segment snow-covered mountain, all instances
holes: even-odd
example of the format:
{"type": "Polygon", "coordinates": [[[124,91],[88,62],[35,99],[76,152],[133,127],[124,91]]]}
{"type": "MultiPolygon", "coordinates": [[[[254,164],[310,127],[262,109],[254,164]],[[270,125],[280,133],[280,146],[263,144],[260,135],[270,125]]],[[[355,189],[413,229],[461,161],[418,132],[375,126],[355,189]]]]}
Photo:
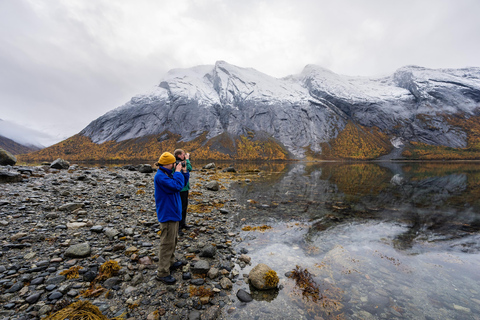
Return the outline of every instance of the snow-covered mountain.
{"type": "Polygon", "coordinates": [[[167,131],[181,136],[183,141],[190,141],[206,133],[208,140],[226,132],[231,136],[244,136],[252,132],[259,137],[271,137],[280,143],[296,158],[304,158],[307,149],[321,155],[325,146],[343,131],[349,122],[366,129],[375,127],[389,137],[393,149],[408,141],[413,141],[464,149],[467,145],[467,132],[445,118],[454,115],[467,119],[480,114],[480,68],[450,69],[430,69],[414,66],[403,67],[390,76],[381,78],[351,77],[337,74],[315,65],[309,65],[299,74],[278,79],[249,68],[242,68],[220,61],[213,65],[171,70],[159,84],[146,93],[135,96],[124,105],[105,114],[88,125],[80,134],[88,137],[97,144],[112,140],[117,142],[167,131]]]}

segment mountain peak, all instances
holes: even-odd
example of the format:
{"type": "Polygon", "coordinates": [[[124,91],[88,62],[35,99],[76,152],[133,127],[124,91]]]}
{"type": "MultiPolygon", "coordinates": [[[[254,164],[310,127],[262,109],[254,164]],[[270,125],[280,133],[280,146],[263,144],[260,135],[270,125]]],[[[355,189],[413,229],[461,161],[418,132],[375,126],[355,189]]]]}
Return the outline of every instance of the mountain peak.
{"type": "Polygon", "coordinates": [[[213,65],[206,65],[169,71],[158,86],[146,94],[136,96],[123,106],[95,120],[80,133],[96,143],[100,143],[111,140],[119,142],[134,138],[162,134],[166,132],[179,136],[184,143],[203,137],[207,140],[227,136],[235,141],[236,137],[248,136],[255,141],[261,137],[269,137],[288,151],[293,158],[303,158],[310,154],[332,154],[324,150],[335,150],[334,140],[355,132],[375,141],[372,146],[383,141],[373,154],[377,156],[399,146],[388,141],[410,141],[462,149],[468,145],[468,132],[445,120],[452,115],[467,117],[476,115],[480,108],[480,68],[448,69],[430,69],[417,66],[406,66],[399,69],[391,76],[381,78],[355,77],[337,74],[323,67],[312,64],[305,66],[301,73],[283,78],[275,78],[251,68],[243,68],[219,60],[213,65]],[[378,131],[378,136],[371,136],[378,131]]]}

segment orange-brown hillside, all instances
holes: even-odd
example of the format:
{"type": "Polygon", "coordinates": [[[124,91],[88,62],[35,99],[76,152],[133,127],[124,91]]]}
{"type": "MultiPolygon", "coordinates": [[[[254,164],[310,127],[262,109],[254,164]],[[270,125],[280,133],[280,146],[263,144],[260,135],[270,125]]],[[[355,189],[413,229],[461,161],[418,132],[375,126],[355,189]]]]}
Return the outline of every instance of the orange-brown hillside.
{"type": "Polygon", "coordinates": [[[288,153],[282,146],[272,139],[256,140],[253,136],[232,138],[225,133],[207,141],[206,133],[189,142],[182,142],[180,136],[166,132],[161,134],[141,137],[118,142],[110,141],[99,144],[95,144],[87,137],[78,134],[52,146],[33,153],[18,156],[18,161],[52,161],[58,158],[62,158],[71,161],[122,161],[158,159],[161,153],[165,151],[173,152],[176,148],[181,148],[189,152],[194,159],[223,160],[235,159],[240,160],[288,160],[288,153]]]}

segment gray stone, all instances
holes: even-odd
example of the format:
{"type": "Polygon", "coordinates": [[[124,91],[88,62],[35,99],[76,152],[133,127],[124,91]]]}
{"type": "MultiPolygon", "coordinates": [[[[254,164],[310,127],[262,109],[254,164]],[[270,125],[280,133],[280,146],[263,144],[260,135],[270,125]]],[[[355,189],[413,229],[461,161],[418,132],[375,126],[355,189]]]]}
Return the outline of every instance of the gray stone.
{"type": "Polygon", "coordinates": [[[37,302],[41,296],[41,293],[35,293],[31,295],[29,295],[26,299],[25,297],[25,301],[29,303],[29,304],[33,304],[37,302]]]}
{"type": "Polygon", "coordinates": [[[77,258],[82,258],[90,256],[91,252],[91,249],[89,243],[83,243],[75,245],[74,245],[70,247],[66,250],[65,255],[66,257],[77,258]]]}
{"type": "Polygon", "coordinates": [[[79,203],[67,203],[59,207],[59,210],[62,211],[66,211],[70,212],[83,207],[83,204],[79,203]]]}
{"type": "Polygon", "coordinates": [[[97,233],[101,233],[103,231],[104,227],[100,225],[96,225],[92,227],[91,226],[90,231],[97,233]]]}
{"type": "Polygon", "coordinates": [[[22,175],[16,172],[2,171],[0,171],[0,183],[10,183],[19,182],[23,181],[22,175]]]}
{"type": "Polygon", "coordinates": [[[194,279],[190,280],[190,283],[194,285],[199,286],[203,285],[205,281],[203,280],[205,279],[199,278],[198,279],[194,279]]]}
{"type": "Polygon", "coordinates": [[[216,167],[215,163],[210,163],[206,165],[202,168],[207,169],[215,169],[216,167]]]}
{"type": "Polygon", "coordinates": [[[67,161],[60,158],[57,158],[50,166],[51,168],[58,169],[69,169],[70,165],[71,164],[67,161]]]}
{"type": "Polygon", "coordinates": [[[196,310],[194,310],[189,313],[188,320],[200,320],[200,312],[196,310]]]}
{"type": "Polygon", "coordinates": [[[5,166],[9,165],[13,166],[16,164],[17,160],[15,156],[6,150],[0,148],[0,165],[5,166]]]}
{"type": "Polygon", "coordinates": [[[43,283],[44,281],[44,277],[40,277],[33,279],[30,284],[33,285],[38,285],[43,283]]]}
{"type": "Polygon", "coordinates": [[[219,306],[217,305],[213,305],[215,306],[210,306],[201,316],[201,320],[214,320],[218,318],[220,314],[221,310],[219,306]]]}
{"type": "Polygon", "coordinates": [[[207,183],[205,187],[206,187],[206,189],[213,191],[218,191],[220,188],[220,186],[218,182],[216,181],[211,181],[207,183]]]}
{"type": "Polygon", "coordinates": [[[142,164],[138,166],[138,171],[141,173],[153,173],[154,171],[152,167],[150,166],[152,165],[146,164],[142,164]]]}
{"type": "Polygon", "coordinates": [[[108,289],[110,289],[114,286],[117,285],[123,281],[118,277],[112,277],[105,280],[105,282],[103,284],[104,287],[108,289]]]}
{"type": "Polygon", "coordinates": [[[248,292],[243,289],[239,289],[236,295],[238,299],[242,302],[251,302],[253,300],[252,296],[248,292]]]}
{"type": "Polygon", "coordinates": [[[216,248],[212,245],[205,245],[207,246],[203,247],[201,252],[200,253],[200,257],[213,258],[215,257],[216,253],[216,248]]]}
{"type": "Polygon", "coordinates": [[[231,289],[233,285],[230,279],[229,279],[225,277],[223,277],[220,281],[220,285],[223,289],[228,290],[230,290],[231,289]]]}
{"type": "Polygon", "coordinates": [[[219,273],[219,269],[217,268],[212,268],[208,271],[207,275],[210,279],[214,279],[218,277],[219,273]]]}
{"type": "Polygon", "coordinates": [[[58,291],[56,291],[52,292],[52,293],[48,295],[48,299],[51,300],[57,300],[63,297],[63,294],[62,293],[58,291]]]}
{"type": "Polygon", "coordinates": [[[133,277],[131,281],[133,286],[135,286],[143,282],[144,279],[142,274],[140,273],[138,274],[137,274],[133,277]]]}
{"type": "Polygon", "coordinates": [[[23,282],[19,281],[18,281],[5,292],[7,293],[14,293],[19,291],[24,287],[23,282]]]}
{"type": "Polygon", "coordinates": [[[58,276],[49,277],[45,282],[47,285],[50,284],[58,284],[64,281],[67,278],[63,275],[56,275],[58,276]]]}
{"type": "Polygon", "coordinates": [[[197,260],[199,261],[195,262],[191,268],[191,272],[195,274],[207,274],[210,269],[210,265],[209,265],[208,261],[204,260],[197,260]]]}
{"type": "Polygon", "coordinates": [[[104,230],[104,234],[110,239],[112,239],[119,234],[121,233],[117,230],[113,228],[105,228],[104,230]]]}

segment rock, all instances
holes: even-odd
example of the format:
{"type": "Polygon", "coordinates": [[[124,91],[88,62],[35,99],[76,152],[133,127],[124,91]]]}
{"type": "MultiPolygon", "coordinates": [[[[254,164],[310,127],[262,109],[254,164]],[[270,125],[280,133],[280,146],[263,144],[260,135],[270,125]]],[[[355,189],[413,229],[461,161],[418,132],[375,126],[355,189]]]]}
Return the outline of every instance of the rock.
{"type": "Polygon", "coordinates": [[[88,224],[84,222],[74,222],[72,223],[67,223],[67,229],[78,229],[86,226],[88,224]]]}
{"type": "Polygon", "coordinates": [[[149,314],[148,313],[147,320],[159,320],[160,318],[160,314],[159,316],[158,312],[153,312],[149,314]]]}
{"type": "Polygon", "coordinates": [[[103,284],[104,287],[108,289],[112,289],[115,285],[118,285],[122,280],[118,277],[112,277],[105,280],[105,282],[103,284]]]}
{"type": "Polygon", "coordinates": [[[205,169],[214,169],[216,168],[215,163],[210,163],[206,165],[202,168],[205,169]]]}
{"type": "Polygon", "coordinates": [[[209,182],[205,185],[206,189],[213,191],[218,191],[220,188],[219,183],[216,181],[211,181],[209,182]]]}
{"type": "Polygon", "coordinates": [[[9,152],[1,148],[0,149],[0,165],[4,166],[11,165],[9,166],[13,166],[16,164],[17,160],[15,156],[9,152]]]}
{"type": "Polygon", "coordinates": [[[229,167],[223,170],[225,172],[229,172],[236,173],[236,169],[233,167],[229,167]]]}
{"type": "Polygon", "coordinates": [[[44,281],[44,277],[40,277],[33,279],[30,284],[33,285],[38,285],[43,283],[44,281]]]}
{"type": "Polygon", "coordinates": [[[230,290],[233,286],[233,285],[230,279],[229,279],[225,277],[223,277],[220,281],[220,285],[223,289],[228,290],[230,290]]]}
{"type": "Polygon", "coordinates": [[[137,274],[133,277],[131,281],[132,285],[136,286],[137,285],[138,285],[143,282],[144,279],[142,274],[140,273],[138,274],[137,274]]]}
{"type": "Polygon", "coordinates": [[[121,233],[117,230],[113,228],[105,228],[104,230],[104,234],[111,240],[116,236],[120,234],[121,233]]]}
{"type": "Polygon", "coordinates": [[[236,295],[238,299],[242,302],[251,302],[253,299],[251,295],[246,291],[243,289],[239,289],[236,295]]]}
{"type": "Polygon", "coordinates": [[[138,262],[143,265],[152,265],[153,263],[151,259],[149,258],[151,257],[146,256],[141,258],[140,258],[138,262]]]}
{"type": "Polygon", "coordinates": [[[59,207],[59,210],[62,211],[66,211],[70,212],[83,207],[83,204],[79,203],[67,203],[59,207]]]}
{"type": "Polygon", "coordinates": [[[208,308],[201,316],[201,320],[213,320],[217,319],[220,314],[221,309],[220,308],[218,305],[216,305],[208,308]]]}
{"type": "Polygon", "coordinates": [[[63,297],[63,294],[62,293],[58,291],[56,291],[52,292],[52,293],[48,295],[48,299],[51,300],[57,300],[63,297]]]}
{"type": "Polygon", "coordinates": [[[19,182],[23,181],[21,174],[14,172],[4,171],[0,171],[0,183],[10,183],[19,182]]]}
{"type": "Polygon", "coordinates": [[[247,264],[250,264],[251,260],[251,257],[248,256],[244,254],[243,254],[237,259],[244,262],[247,264]]]}
{"type": "Polygon", "coordinates": [[[141,173],[153,173],[154,171],[152,167],[150,166],[152,165],[146,164],[143,164],[139,165],[137,170],[141,173]]]}
{"type": "Polygon", "coordinates": [[[101,233],[103,231],[104,227],[100,225],[96,225],[92,227],[91,226],[90,231],[97,233],[101,233]]]}
{"type": "Polygon", "coordinates": [[[266,265],[261,263],[255,266],[250,272],[248,276],[250,283],[256,288],[260,290],[266,290],[276,288],[279,281],[278,277],[276,274],[276,272],[266,265]]]}
{"type": "Polygon", "coordinates": [[[205,281],[203,280],[205,279],[199,278],[198,279],[194,279],[190,280],[190,283],[194,285],[199,286],[203,285],[205,281]]]}
{"type": "Polygon", "coordinates": [[[33,304],[37,302],[41,296],[41,293],[35,293],[31,295],[26,298],[25,297],[25,301],[29,303],[29,304],[33,304]]]}
{"type": "Polygon", "coordinates": [[[75,245],[74,245],[70,247],[66,250],[65,255],[66,257],[77,258],[82,258],[90,256],[91,252],[91,249],[89,243],[83,243],[75,245]]]}
{"type": "Polygon", "coordinates": [[[24,237],[28,235],[28,234],[24,232],[20,232],[18,233],[17,233],[11,236],[10,239],[12,241],[17,241],[19,239],[24,237]]]}
{"type": "Polygon", "coordinates": [[[213,258],[215,257],[216,252],[216,248],[212,245],[206,245],[202,250],[200,253],[200,257],[213,258]]]}
{"type": "Polygon", "coordinates": [[[199,320],[201,319],[200,315],[201,315],[199,311],[195,310],[193,310],[189,313],[188,320],[199,320]]]}
{"type": "Polygon", "coordinates": [[[207,275],[210,279],[214,279],[218,277],[219,273],[219,269],[217,268],[212,268],[208,271],[207,275]]]}
{"type": "Polygon", "coordinates": [[[191,273],[189,272],[184,272],[182,275],[182,279],[185,280],[190,280],[191,278],[191,273]]]}
{"type": "Polygon", "coordinates": [[[210,269],[210,266],[208,262],[204,260],[198,260],[198,261],[194,263],[194,264],[191,268],[192,273],[197,274],[207,274],[210,269]]]}
{"type": "Polygon", "coordinates": [[[48,278],[45,282],[47,285],[50,284],[58,284],[64,281],[67,278],[63,275],[56,275],[58,276],[53,276],[48,278]]]}
{"type": "Polygon", "coordinates": [[[50,166],[51,168],[58,169],[69,169],[70,165],[71,164],[67,161],[60,158],[57,158],[50,166]]]}
{"type": "Polygon", "coordinates": [[[23,282],[19,281],[17,282],[6,291],[6,293],[14,293],[20,291],[23,287],[24,286],[23,282]]]}

